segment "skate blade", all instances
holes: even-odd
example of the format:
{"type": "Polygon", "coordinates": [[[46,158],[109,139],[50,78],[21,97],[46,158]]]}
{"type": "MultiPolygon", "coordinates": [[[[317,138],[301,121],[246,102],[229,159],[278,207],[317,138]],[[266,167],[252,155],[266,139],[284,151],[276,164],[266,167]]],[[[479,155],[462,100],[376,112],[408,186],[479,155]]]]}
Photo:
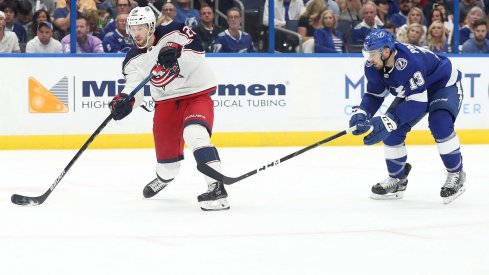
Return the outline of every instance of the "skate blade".
{"type": "Polygon", "coordinates": [[[380,194],[371,193],[370,198],[376,200],[393,200],[402,199],[403,197],[403,191],[399,191],[395,193],[391,193],[384,195],[378,195],[380,194]]]}
{"type": "Polygon", "coordinates": [[[227,201],[226,198],[222,198],[217,200],[211,201],[205,201],[199,202],[200,206],[203,211],[217,211],[226,210],[230,209],[230,206],[227,201]]]}
{"type": "Polygon", "coordinates": [[[451,196],[443,198],[443,204],[448,204],[455,200],[457,198],[465,192],[465,186],[462,186],[457,193],[456,193],[451,196]]]}

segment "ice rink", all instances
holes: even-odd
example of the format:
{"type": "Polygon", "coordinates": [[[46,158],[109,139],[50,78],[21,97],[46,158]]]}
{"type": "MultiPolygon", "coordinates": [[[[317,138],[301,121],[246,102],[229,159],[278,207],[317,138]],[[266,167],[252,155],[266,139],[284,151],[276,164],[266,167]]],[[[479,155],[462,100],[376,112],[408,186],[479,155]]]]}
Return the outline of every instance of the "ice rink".
{"type": "MultiPolygon", "coordinates": [[[[218,212],[202,212],[195,197],[207,189],[202,176],[196,169],[193,157],[188,151],[179,177],[153,199],[142,199],[142,189],[154,176],[154,150],[86,150],[43,205],[27,207],[13,205],[10,201],[11,194],[38,196],[47,190],[75,154],[76,150],[42,151],[0,151],[0,275],[27,274],[253,274],[452,274],[489,275],[489,145],[464,145],[462,149],[467,175],[467,192],[450,204],[444,206],[438,193],[445,180],[444,169],[435,146],[408,146],[408,161],[413,165],[404,199],[396,201],[374,201],[369,198],[371,185],[386,177],[382,147],[324,147],[316,148],[268,170],[227,187],[231,210],[218,212]]],[[[225,174],[235,177],[300,149],[295,147],[271,148],[220,148],[225,174]]]]}

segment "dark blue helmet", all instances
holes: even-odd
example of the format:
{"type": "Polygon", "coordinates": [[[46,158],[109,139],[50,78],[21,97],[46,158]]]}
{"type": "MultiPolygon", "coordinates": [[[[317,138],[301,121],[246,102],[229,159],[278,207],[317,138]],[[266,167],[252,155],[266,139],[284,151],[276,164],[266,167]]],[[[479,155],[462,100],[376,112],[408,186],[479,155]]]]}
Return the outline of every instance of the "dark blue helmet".
{"type": "Polygon", "coordinates": [[[369,51],[378,50],[382,51],[385,47],[389,48],[391,51],[394,50],[395,44],[395,40],[392,34],[388,31],[384,29],[373,29],[366,37],[364,41],[364,46],[363,51],[369,51]]]}

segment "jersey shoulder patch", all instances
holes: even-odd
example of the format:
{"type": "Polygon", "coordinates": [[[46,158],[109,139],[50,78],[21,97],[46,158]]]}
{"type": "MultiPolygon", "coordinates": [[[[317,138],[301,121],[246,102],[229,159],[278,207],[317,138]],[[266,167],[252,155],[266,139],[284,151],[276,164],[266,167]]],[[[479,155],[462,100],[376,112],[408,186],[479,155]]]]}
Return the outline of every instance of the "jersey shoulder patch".
{"type": "Polygon", "coordinates": [[[408,61],[404,58],[398,58],[397,60],[396,58],[395,64],[395,68],[400,71],[404,70],[406,67],[408,63],[408,61]]]}

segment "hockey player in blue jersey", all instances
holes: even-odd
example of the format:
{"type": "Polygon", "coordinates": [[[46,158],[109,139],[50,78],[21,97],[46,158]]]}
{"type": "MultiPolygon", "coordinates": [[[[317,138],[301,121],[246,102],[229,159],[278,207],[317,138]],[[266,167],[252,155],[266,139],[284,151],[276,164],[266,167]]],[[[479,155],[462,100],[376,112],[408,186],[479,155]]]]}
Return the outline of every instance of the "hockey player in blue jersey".
{"type": "Polygon", "coordinates": [[[425,49],[410,45],[395,42],[394,38],[387,30],[375,29],[365,39],[363,52],[367,60],[365,64],[365,75],[368,81],[367,90],[363,97],[359,106],[355,106],[349,124],[358,128],[352,134],[359,135],[373,129],[364,139],[364,144],[371,145],[384,141],[384,151],[389,177],[373,186],[371,198],[376,199],[401,199],[408,182],[407,178],[412,166],[407,162],[407,151],[405,145],[406,134],[428,113],[429,129],[436,142],[440,156],[447,171],[446,181],[441,189],[440,194],[445,204],[454,200],[465,191],[465,185],[466,175],[463,168],[459,139],[454,131],[454,122],[459,112],[463,96],[463,90],[460,82],[461,72],[454,68],[447,57],[437,55],[425,49]],[[397,97],[384,115],[374,116],[389,93],[397,97]]]}

